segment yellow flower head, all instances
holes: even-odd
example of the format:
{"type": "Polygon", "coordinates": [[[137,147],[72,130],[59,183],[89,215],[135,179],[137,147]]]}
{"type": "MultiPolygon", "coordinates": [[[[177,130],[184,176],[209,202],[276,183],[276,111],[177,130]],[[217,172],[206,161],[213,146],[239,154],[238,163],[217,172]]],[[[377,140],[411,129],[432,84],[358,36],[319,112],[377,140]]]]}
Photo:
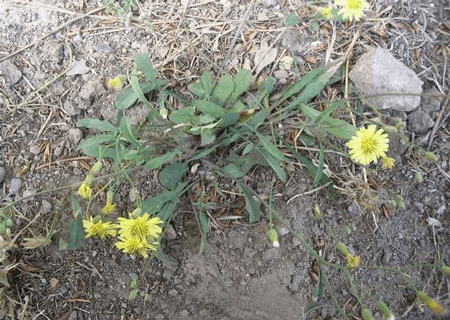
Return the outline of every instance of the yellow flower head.
{"type": "Polygon", "coordinates": [[[366,1],[362,0],[337,0],[334,2],[338,5],[343,6],[343,7],[338,13],[343,15],[343,18],[346,19],[348,18],[352,22],[353,18],[357,21],[360,19],[363,13],[364,8],[370,7],[369,6],[369,5],[366,1]]]}
{"type": "Polygon", "coordinates": [[[82,184],[78,190],[78,195],[83,198],[86,199],[91,199],[92,195],[92,190],[90,186],[85,183],[82,183],[82,184]]]}
{"type": "Polygon", "coordinates": [[[360,263],[360,256],[353,256],[350,254],[349,254],[346,256],[347,260],[347,267],[350,268],[358,268],[360,263]]]}
{"type": "Polygon", "coordinates": [[[382,160],[383,168],[387,169],[391,169],[394,165],[395,159],[385,156],[386,157],[382,157],[382,160]]]}
{"type": "Polygon", "coordinates": [[[148,254],[147,251],[149,250],[156,251],[157,249],[157,243],[148,243],[147,240],[134,237],[129,237],[131,238],[121,236],[120,241],[115,244],[116,247],[126,253],[131,254],[139,254],[143,256],[144,258],[148,258],[148,254]]]}
{"type": "Polygon", "coordinates": [[[112,88],[116,90],[120,90],[122,87],[122,79],[120,77],[117,77],[109,79],[108,83],[108,87],[112,88]]]}
{"type": "Polygon", "coordinates": [[[117,219],[119,222],[119,234],[123,237],[132,238],[136,238],[145,240],[149,237],[157,238],[162,233],[162,228],[158,225],[162,223],[161,218],[150,218],[147,212],[141,216],[135,218],[131,217],[128,219],[121,217],[117,219]]]}
{"type": "Polygon", "coordinates": [[[105,206],[103,207],[102,212],[106,214],[108,214],[112,213],[115,209],[116,205],[113,203],[107,202],[105,206]]]}
{"type": "Polygon", "coordinates": [[[104,239],[104,238],[109,235],[114,236],[118,233],[115,229],[115,225],[114,225],[110,222],[104,222],[100,220],[96,221],[94,221],[94,217],[90,216],[89,220],[83,220],[83,225],[87,234],[86,233],[86,237],[99,237],[100,239],[104,239]]]}
{"type": "Polygon", "coordinates": [[[361,127],[356,133],[356,135],[346,144],[350,149],[350,155],[354,161],[363,165],[368,165],[369,163],[377,161],[378,157],[386,157],[385,153],[389,147],[389,141],[388,136],[382,129],[376,130],[376,125],[371,125],[367,128],[361,127]]]}
{"type": "Polygon", "coordinates": [[[333,17],[332,12],[332,8],[330,7],[325,7],[323,8],[322,9],[322,15],[327,19],[331,19],[333,17]]]}

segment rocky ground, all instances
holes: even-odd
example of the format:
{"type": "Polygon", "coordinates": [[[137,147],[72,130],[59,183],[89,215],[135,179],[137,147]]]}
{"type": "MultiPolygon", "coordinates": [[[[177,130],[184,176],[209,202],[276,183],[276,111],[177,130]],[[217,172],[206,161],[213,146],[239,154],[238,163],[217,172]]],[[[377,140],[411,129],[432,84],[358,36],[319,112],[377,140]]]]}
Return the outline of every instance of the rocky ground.
{"type": "MultiPolygon", "coordinates": [[[[211,224],[206,254],[199,255],[200,233],[188,197],[180,200],[172,226],[165,232],[163,251],[177,263],[170,265],[126,255],[115,249],[113,242],[87,238],[77,250],[59,251],[59,239],[68,239],[67,225],[73,215],[68,201],[69,191],[48,191],[82,181],[94,161],[75,148],[90,133],[75,126],[78,120],[89,116],[114,122],[117,112],[114,103],[117,93],[106,86],[109,78],[130,73],[135,53],[147,53],[159,72],[179,94],[189,97],[188,85],[195,82],[204,70],[216,70],[223,65],[231,73],[248,66],[255,69],[255,54],[267,43],[276,49],[276,57],[262,69],[261,76],[274,75],[281,87],[316,67],[340,58],[353,45],[348,67],[351,79],[359,90],[355,66],[361,62],[363,72],[390,59],[407,67],[406,75],[399,78],[400,69],[389,70],[401,83],[418,94],[409,100],[383,100],[378,107],[364,108],[353,100],[349,105],[362,115],[405,124],[400,130],[413,144],[435,153],[437,161],[431,162],[414,147],[392,138],[390,155],[397,160],[394,169],[386,172],[375,166],[365,181],[362,170],[337,153],[327,153],[326,165],[338,183],[335,189],[326,188],[311,192],[313,181],[298,165],[287,166],[288,183],[275,182],[273,192],[273,208],[329,262],[346,264],[336,249],[336,240],[344,241],[352,253],[360,255],[363,267],[352,272],[353,279],[362,285],[365,303],[380,320],[382,315],[376,312],[376,297],[383,299],[400,319],[435,319],[434,314],[418,301],[414,291],[400,275],[385,268],[408,267],[409,281],[445,306],[450,307],[449,282],[438,269],[414,264],[450,264],[449,239],[449,151],[448,62],[450,37],[450,9],[447,1],[373,1],[362,22],[351,24],[316,20],[316,8],[301,0],[217,1],[143,1],[127,15],[105,11],[105,1],[5,1],[0,3],[0,197],[2,207],[22,197],[27,198],[12,207],[12,235],[2,237],[2,247],[10,245],[1,266],[6,279],[0,278],[0,319],[8,319],[12,309],[16,319],[281,319],[343,319],[333,304],[328,290],[323,297],[314,296],[318,276],[315,261],[296,238],[280,222],[276,226],[280,239],[280,248],[274,248],[267,238],[268,222],[267,211],[259,223],[250,226],[245,216],[211,224]],[[24,238],[45,236],[55,221],[57,231],[49,245],[30,250],[23,248],[24,238]],[[377,47],[388,49],[391,57],[360,62],[361,55],[377,47]],[[301,22],[286,30],[284,19],[294,12],[301,22]],[[280,67],[287,57],[295,57],[299,70],[280,67]],[[140,292],[136,299],[128,299],[134,279],[140,292]],[[321,220],[315,218],[312,209],[316,203],[324,214],[321,220]],[[242,39],[232,46],[236,31],[240,31],[242,39]],[[397,200],[397,209],[392,208],[392,199],[397,200]]],[[[349,319],[360,319],[361,307],[342,272],[326,266],[325,270],[338,303],[349,319]]],[[[271,193],[272,175],[269,169],[260,167],[249,173],[246,183],[266,200],[271,193]]],[[[142,170],[130,174],[142,198],[156,194],[160,188],[154,172],[142,170]]],[[[225,181],[222,190],[229,191],[221,200],[231,216],[233,207],[246,206],[231,182],[225,181]]],[[[118,196],[118,212],[132,211],[134,190],[125,187],[118,196]]],[[[139,124],[146,114],[142,105],[126,110],[133,124],[139,124]]],[[[207,164],[201,162],[199,172],[209,171],[207,164]]],[[[216,177],[204,175],[212,187],[216,177]]]]}

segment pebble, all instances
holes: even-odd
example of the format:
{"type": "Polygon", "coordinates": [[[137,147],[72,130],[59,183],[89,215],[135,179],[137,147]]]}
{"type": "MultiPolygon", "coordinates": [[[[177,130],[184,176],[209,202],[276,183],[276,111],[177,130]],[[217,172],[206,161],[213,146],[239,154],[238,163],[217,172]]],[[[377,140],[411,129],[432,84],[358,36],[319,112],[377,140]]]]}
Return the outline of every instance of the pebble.
{"type": "Polygon", "coordinates": [[[29,190],[25,190],[23,193],[23,198],[25,198],[24,201],[25,202],[33,201],[35,199],[33,195],[37,194],[36,193],[36,190],[31,189],[29,190]],[[28,198],[25,197],[30,197],[28,198]]]}
{"type": "Polygon", "coordinates": [[[22,180],[19,178],[12,178],[10,181],[9,190],[9,194],[12,195],[16,195],[19,191],[22,185],[22,180]]]}
{"type": "Polygon", "coordinates": [[[168,293],[170,294],[168,295],[175,296],[178,294],[178,291],[175,289],[170,290],[168,293]]]}
{"type": "Polygon", "coordinates": [[[136,273],[129,273],[129,275],[130,279],[134,281],[137,280],[138,280],[139,277],[138,276],[136,273]]]}
{"type": "Polygon", "coordinates": [[[176,231],[174,230],[173,226],[169,225],[166,229],[165,233],[164,234],[166,239],[170,241],[176,239],[177,235],[176,231]]]}
{"type": "Polygon", "coordinates": [[[42,200],[41,206],[41,210],[40,210],[42,214],[46,214],[50,212],[51,208],[51,203],[44,199],[45,200],[42,200]]]}
{"type": "Polygon", "coordinates": [[[114,53],[115,51],[108,43],[102,42],[98,42],[96,46],[97,47],[97,51],[101,53],[114,53]]]}

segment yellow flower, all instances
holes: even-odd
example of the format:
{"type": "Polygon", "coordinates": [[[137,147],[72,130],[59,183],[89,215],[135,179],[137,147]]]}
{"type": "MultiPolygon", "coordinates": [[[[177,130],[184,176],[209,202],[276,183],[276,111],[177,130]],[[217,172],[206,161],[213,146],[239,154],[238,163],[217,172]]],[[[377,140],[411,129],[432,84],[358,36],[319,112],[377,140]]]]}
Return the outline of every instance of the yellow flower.
{"type": "Polygon", "coordinates": [[[383,157],[382,158],[383,168],[388,169],[392,168],[394,165],[395,159],[385,156],[383,157]]]}
{"type": "Polygon", "coordinates": [[[331,7],[324,7],[326,8],[322,8],[322,15],[327,19],[331,19],[333,17],[332,12],[332,11],[331,7]]]}
{"type": "Polygon", "coordinates": [[[369,5],[366,1],[362,0],[337,0],[334,2],[338,5],[343,6],[343,7],[338,13],[343,15],[343,18],[346,19],[348,18],[352,22],[353,18],[357,21],[360,19],[363,13],[364,8],[370,7],[369,6],[369,5]]]}
{"type": "Polygon", "coordinates": [[[107,202],[105,206],[103,207],[102,212],[106,214],[108,214],[112,213],[115,209],[116,205],[113,203],[107,202]]]}
{"type": "Polygon", "coordinates": [[[122,86],[122,79],[119,77],[114,77],[116,78],[109,79],[108,83],[108,87],[112,88],[116,90],[120,90],[122,86]]]}
{"type": "Polygon", "coordinates": [[[131,254],[141,254],[144,258],[148,258],[148,250],[157,251],[157,243],[153,242],[154,243],[148,243],[147,240],[134,237],[126,237],[120,236],[120,241],[115,244],[116,247],[126,253],[131,254]]]}
{"type": "Polygon", "coordinates": [[[445,308],[441,305],[435,300],[428,296],[425,292],[421,291],[417,291],[417,295],[419,299],[425,303],[426,307],[430,309],[434,312],[439,315],[443,315],[447,313],[447,309],[445,308]]]}
{"type": "Polygon", "coordinates": [[[350,254],[349,254],[346,256],[347,260],[347,267],[350,268],[355,268],[359,267],[360,260],[360,256],[353,256],[350,254]]]}
{"type": "Polygon", "coordinates": [[[92,191],[91,187],[84,182],[83,182],[79,189],[78,190],[78,195],[83,198],[86,199],[91,199],[92,195],[92,191]]]}
{"type": "Polygon", "coordinates": [[[149,219],[148,213],[146,213],[141,216],[134,218],[130,217],[129,219],[122,218],[118,218],[120,230],[119,229],[119,234],[124,237],[131,238],[136,238],[145,240],[149,237],[157,238],[162,233],[162,229],[159,225],[163,221],[157,217],[149,219]]]}
{"type": "Polygon", "coordinates": [[[110,222],[104,222],[101,220],[95,221],[93,217],[91,215],[89,219],[90,220],[83,220],[83,225],[87,234],[86,237],[91,237],[96,236],[103,240],[107,235],[115,236],[118,232],[114,229],[117,227],[110,222]]]}
{"type": "Polygon", "coordinates": [[[367,128],[361,127],[356,133],[356,135],[346,144],[350,149],[350,155],[354,161],[363,165],[368,165],[369,163],[377,161],[378,157],[386,157],[385,153],[389,147],[389,140],[387,135],[382,129],[376,130],[376,125],[371,125],[367,128]]]}

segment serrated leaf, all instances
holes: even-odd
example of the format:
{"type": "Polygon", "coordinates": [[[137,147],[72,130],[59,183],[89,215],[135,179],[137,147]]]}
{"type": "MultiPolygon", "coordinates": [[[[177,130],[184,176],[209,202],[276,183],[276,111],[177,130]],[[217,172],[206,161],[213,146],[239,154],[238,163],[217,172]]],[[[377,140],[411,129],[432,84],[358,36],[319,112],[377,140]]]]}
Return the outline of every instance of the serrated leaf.
{"type": "Polygon", "coordinates": [[[206,95],[210,95],[212,90],[212,79],[211,72],[209,71],[205,71],[202,75],[201,79],[201,83],[202,85],[206,95]]]}
{"type": "Polygon", "coordinates": [[[241,69],[235,77],[234,82],[235,84],[233,93],[232,93],[230,101],[232,103],[242,94],[247,91],[251,81],[252,76],[251,71],[245,69],[241,69]]]}
{"type": "Polygon", "coordinates": [[[149,58],[146,54],[139,53],[134,56],[134,60],[137,66],[141,69],[148,79],[153,81],[154,80],[159,76],[158,72],[154,69],[152,64],[149,58]]]}
{"type": "Polygon", "coordinates": [[[300,23],[301,19],[294,14],[290,14],[285,20],[285,26],[289,28],[291,26],[300,23]]]}
{"type": "Polygon", "coordinates": [[[164,204],[170,201],[175,202],[180,196],[183,192],[185,187],[189,182],[184,182],[178,184],[174,190],[165,190],[160,194],[156,196],[150,197],[141,202],[141,206],[142,212],[146,212],[152,215],[156,214],[156,213],[160,212],[164,204]]]}
{"type": "Polygon", "coordinates": [[[266,161],[267,161],[278,177],[278,178],[284,182],[288,181],[287,180],[287,177],[285,171],[279,166],[278,161],[275,157],[270,154],[266,149],[256,146],[256,149],[262,154],[266,161]]]}
{"type": "Polygon", "coordinates": [[[231,163],[221,168],[225,173],[236,179],[243,177],[245,174],[235,163],[231,163]]]}
{"type": "Polygon", "coordinates": [[[186,173],[187,169],[187,168],[186,164],[182,163],[174,163],[161,170],[161,171],[159,175],[159,180],[161,184],[165,187],[169,189],[174,189],[178,183],[182,178],[182,176],[186,173]]]}
{"type": "Polygon", "coordinates": [[[81,215],[78,215],[77,218],[69,223],[68,227],[70,234],[70,240],[68,246],[69,249],[76,249],[83,241],[85,237],[85,232],[82,221],[81,215]]]}
{"type": "Polygon", "coordinates": [[[194,100],[193,102],[193,106],[198,110],[203,113],[211,116],[215,118],[220,118],[224,116],[226,112],[223,108],[216,104],[210,101],[202,100],[194,100]]]}
{"type": "Polygon", "coordinates": [[[220,78],[220,79],[213,91],[211,99],[220,106],[223,106],[227,101],[233,92],[235,88],[235,86],[234,82],[230,76],[229,75],[225,75],[220,78]]]}
{"type": "Polygon", "coordinates": [[[139,147],[140,147],[140,144],[139,143],[133,135],[131,129],[130,121],[128,117],[127,116],[123,116],[120,121],[120,130],[123,137],[126,141],[133,144],[134,146],[139,147]]]}
{"type": "Polygon", "coordinates": [[[125,110],[132,106],[136,101],[137,101],[138,97],[131,86],[121,90],[116,99],[116,107],[121,110],[125,110]]]}
{"type": "Polygon", "coordinates": [[[108,134],[104,134],[102,135],[98,135],[90,137],[81,141],[77,148],[77,150],[88,148],[93,148],[93,147],[98,149],[100,144],[104,142],[109,142],[113,141],[116,137],[115,135],[108,134]]]}
{"type": "Polygon", "coordinates": [[[77,123],[77,127],[84,127],[94,129],[101,131],[109,131],[113,133],[114,134],[119,130],[115,127],[109,122],[105,120],[101,120],[92,118],[85,118],[80,120],[77,123]]]}
{"type": "Polygon", "coordinates": [[[246,187],[240,182],[238,180],[238,185],[244,195],[246,202],[246,208],[249,214],[249,221],[251,224],[255,223],[259,221],[261,217],[261,208],[260,210],[261,203],[253,198],[250,190],[246,187]]]}
{"type": "Polygon", "coordinates": [[[150,170],[153,170],[159,168],[163,165],[170,161],[179,153],[178,148],[177,150],[170,152],[167,153],[161,156],[156,157],[146,162],[145,167],[150,170]]]}
{"type": "Polygon", "coordinates": [[[183,123],[187,123],[193,118],[195,113],[195,109],[192,107],[186,107],[188,108],[183,108],[175,111],[170,114],[169,118],[172,122],[180,124],[183,123]]]}

